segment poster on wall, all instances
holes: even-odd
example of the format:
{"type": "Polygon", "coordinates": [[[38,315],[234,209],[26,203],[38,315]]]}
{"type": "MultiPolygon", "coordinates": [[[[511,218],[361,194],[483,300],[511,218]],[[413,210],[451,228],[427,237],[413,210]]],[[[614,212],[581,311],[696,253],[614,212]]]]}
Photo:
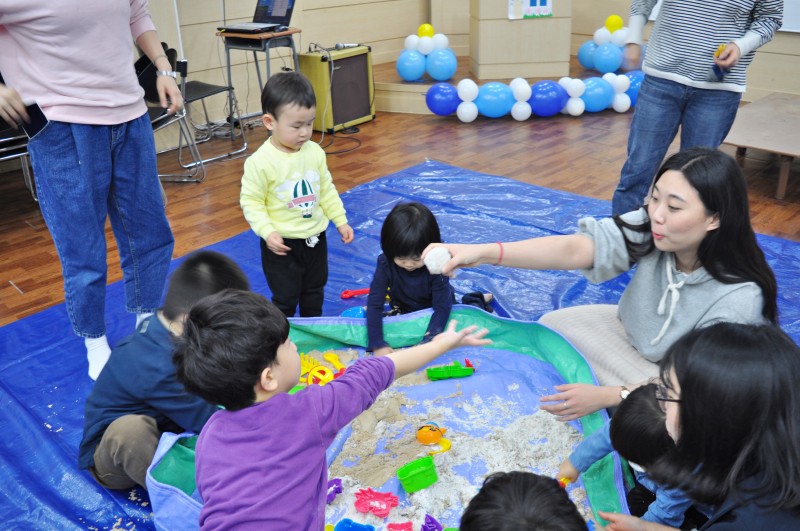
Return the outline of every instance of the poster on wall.
{"type": "Polygon", "coordinates": [[[525,19],[545,17],[552,17],[552,4],[554,0],[509,0],[509,19],[513,20],[518,19],[525,19]]]}

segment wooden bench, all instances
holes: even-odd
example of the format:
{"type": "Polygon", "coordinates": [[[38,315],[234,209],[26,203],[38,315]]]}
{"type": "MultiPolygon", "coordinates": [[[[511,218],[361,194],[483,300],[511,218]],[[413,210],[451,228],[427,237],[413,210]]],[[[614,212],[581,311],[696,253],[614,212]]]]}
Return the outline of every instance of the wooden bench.
{"type": "Polygon", "coordinates": [[[800,96],[786,93],[775,93],[739,109],[733,127],[723,143],[737,146],[737,160],[743,165],[746,148],[752,148],[779,155],[781,160],[777,188],[775,197],[780,200],[784,198],[786,191],[790,169],[794,157],[800,157],[800,96]]]}

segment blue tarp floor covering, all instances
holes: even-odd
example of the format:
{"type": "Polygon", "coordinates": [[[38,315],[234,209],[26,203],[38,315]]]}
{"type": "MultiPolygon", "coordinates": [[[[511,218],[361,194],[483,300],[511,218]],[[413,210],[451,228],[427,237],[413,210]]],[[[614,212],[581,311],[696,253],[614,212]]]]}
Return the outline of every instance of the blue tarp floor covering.
{"type": "MultiPolygon", "coordinates": [[[[77,449],[82,433],[83,404],[93,382],[87,376],[83,341],[72,334],[64,305],[60,305],[0,328],[0,507],[0,520],[4,529],[153,529],[152,513],[145,490],[110,492],[98,486],[86,472],[76,469],[77,449]]],[[[368,287],[379,250],[379,233],[384,218],[395,202],[417,200],[427,204],[438,218],[444,241],[461,242],[503,241],[574,232],[578,218],[586,216],[605,217],[611,212],[609,203],[484,174],[436,162],[429,161],[352,189],[341,195],[357,238],[351,245],[343,246],[334,228],[329,229],[330,276],[326,291],[324,315],[338,315],[349,307],[365,304],[365,298],[340,299],[342,290],[368,287]]],[[[486,266],[462,272],[452,281],[459,295],[475,290],[490,291],[512,319],[532,321],[549,310],[570,305],[616,302],[628,280],[626,275],[599,285],[588,284],[577,272],[531,271],[486,266]]],[[[778,278],[781,325],[798,342],[800,335],[800,243],[761,235],[759,241],[778,278]]],[[[261,269],[257,237],[247,232],[209,247],[232,257],[243,267],[256,291],[269,294],[261,269]]],[[[108,287],[106,318],[111,345],[133,331],[134,317],[124,312],[122,285],[118,282],[108,287]]]]}

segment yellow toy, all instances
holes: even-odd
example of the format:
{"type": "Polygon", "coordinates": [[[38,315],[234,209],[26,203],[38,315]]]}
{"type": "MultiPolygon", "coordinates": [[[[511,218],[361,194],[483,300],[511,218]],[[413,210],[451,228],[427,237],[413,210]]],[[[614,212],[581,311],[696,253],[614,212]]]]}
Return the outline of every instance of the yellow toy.
{"type": "Polygon", "coordinates": [[[319,361],[312,357],[302,352],[300,355],[301,368],[300,383],[305,383],[304,375],[305,375],[313,368],[322,364],[319,361]]]}
{"type": "Polygon", "coordinates": [[[321,365],[317,365],[311,369],[308,373],[307,379],[307,383],[310,385],[317,383],[320,385],[324,385],[334,379],[334,375],[333,371],[329,368],[325,366],[321,365]]]}

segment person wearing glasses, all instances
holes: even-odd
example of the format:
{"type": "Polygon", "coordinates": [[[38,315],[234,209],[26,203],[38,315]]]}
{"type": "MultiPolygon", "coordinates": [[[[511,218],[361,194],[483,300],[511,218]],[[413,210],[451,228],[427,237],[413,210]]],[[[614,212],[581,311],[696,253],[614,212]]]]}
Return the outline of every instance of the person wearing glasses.
{"type": "MultiPolygon", "coordinates": [[[[670,348],[661,363],[660,376],[665,390],[657,398],[665,404],[666,428],[675,443],[675,448],[648,470],[652,478],[669,486],[683,489],[693,501],[714,506],[713,514],[700,531],[749,530],[792,531],[800,529],[800,390],[796,377],[800,372],[800,348],[776,326],[718,323],[688,332],[670,348]]],[[[672,529],[643,522],[635,517],[601,511],[600,515],[611,523],[606,529],[612,531],[672,529]]]]}
{"type": "Polygon", "coordinates": [[[659,391],[659,383],[649,383],[632,391],[627,399],[622,402],[614,413],[613,418],[581,442],[560,466],[557,478],[574,482],[596,462],[615,450],[629,463],[634,472],[635,486],[627,492],[626,497],[630,513],[646,521],[675,527],[694,528],[705,522],[708,518],[692,507],[692,502],[681,489],[667,487],[654,481],[646,471],[674,447],[674,443],[665,427],[665,403],[657,399],[665,394],[659,391]]]}
{"type": "Polygon", "coordinates": [[[570,384],[555,386],[556,393],[541,398],[543,409],[568,422],[598,410],[618,405],[633,387],[658,375],[658,363],[670,345],[689,330],[717,321],[758,324],[777,321],[777,289],[775,277],[758,245],[751,225],[745,179],[734,158],[716,149],[695,148],[671,155],[656,174],[646,208],[607,219],[581,218],[576,234],[535,238],[511,243],[461,244],[431,244],[425,251],[443,245],[453,257],[442,268],[443,274],[452,274],[457,268],[491,264],[530,269],[579,269],[592,283],[609,280],[637,266],[617,305],[586,305],[556,310],[542,316],[539,322],[562,334],[582,353],[594,370],[600,385],[570,384]]]}

